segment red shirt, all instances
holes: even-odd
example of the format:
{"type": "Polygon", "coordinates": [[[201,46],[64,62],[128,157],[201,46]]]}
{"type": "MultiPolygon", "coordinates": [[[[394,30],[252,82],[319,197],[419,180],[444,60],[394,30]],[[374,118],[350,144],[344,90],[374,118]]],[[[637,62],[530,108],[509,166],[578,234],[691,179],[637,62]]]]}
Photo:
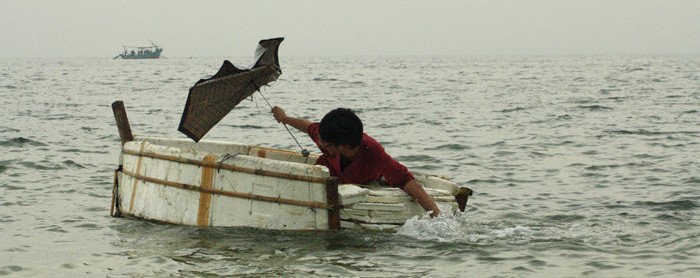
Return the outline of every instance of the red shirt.
{"type": "Polygon", "coordinates": [[[308,127],[307,132],[311,138],[323,153],[316,162],[316,164],[325,166],[330,170],[330,175],[340,178],[341,183],[365,184],[371,181],[379,180],[383,176],[388,183],[392,186],[402,188],[409,181],[415,178],[408,169],[386,153],[382,145],[367,134],[363,134],[360,153],[342,170],[340,164],[340,155],[330,156],[320,143],[319,128],[319,123],[313,123],[308,127]]]}

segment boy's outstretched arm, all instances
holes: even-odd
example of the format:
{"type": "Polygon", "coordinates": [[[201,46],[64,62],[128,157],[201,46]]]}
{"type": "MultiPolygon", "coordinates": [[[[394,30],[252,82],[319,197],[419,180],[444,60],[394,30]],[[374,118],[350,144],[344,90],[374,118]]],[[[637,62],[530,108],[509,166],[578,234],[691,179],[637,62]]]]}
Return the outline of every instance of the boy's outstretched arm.
{"type": "Polygon", "coordinates": [[[290,117],[286,115],[285,110],[280,107],[276,106],[272,108],[272,112],[274,117],[278,122],[289,125],[305,133],[307,133],[308,126],[312,123],[306,119],[290,117]]]}
{"type": "Polygon", "coordinates": [[[406,193],[415,198],[418,203],[427,211],[433,211],[430,215],[431,217],[435,217],[439,215],[440,211],[433,199],[427,194],[420,183],[419,183],[414,179],[408,182],[407,182],[403,189],[406,193]]]}

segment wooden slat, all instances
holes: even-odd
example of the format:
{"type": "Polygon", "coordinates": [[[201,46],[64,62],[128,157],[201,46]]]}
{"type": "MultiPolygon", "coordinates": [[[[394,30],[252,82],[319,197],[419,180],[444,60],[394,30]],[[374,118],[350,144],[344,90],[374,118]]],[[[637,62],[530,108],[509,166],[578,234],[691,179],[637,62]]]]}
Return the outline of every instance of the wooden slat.
{"type": "Polygon", "coordinates": [[[330,230],[340,230],[340,205],[338,189],[339,181],[337,178],[332,178],[326,185],[327,202],[328,202],[330,206],[328,209],[328,224],[330,230]]]}
{"type": "MultiPolygon", "coordinates": [[[[210,216],[212,195],[204,191],[200,191],[200,197],[199,204],[197,221],[197,225],[201,227],[205,227],[209,226],[209,222],[210,216]]],[[[201,182],[201,188],[206,190],[207,189],[212,189],[215,169],[210,167],[202,167],[201,182]]],[[[216,161],[217,155],[209,154],[204,157],[203,162],[208,163],[212,163],[216,161]]]]}

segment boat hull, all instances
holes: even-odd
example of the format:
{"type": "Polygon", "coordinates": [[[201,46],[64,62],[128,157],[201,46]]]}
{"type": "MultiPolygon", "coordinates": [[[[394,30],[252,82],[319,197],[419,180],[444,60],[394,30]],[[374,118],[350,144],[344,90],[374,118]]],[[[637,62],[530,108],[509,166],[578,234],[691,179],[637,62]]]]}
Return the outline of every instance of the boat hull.
{"type": "Polygon", "coordinates": [[[162,51],[162,49],[160,49],[155,51],[144,53],[121,53],[114,57],[114,59],[120,58],[123,59],[159,59],[162,51]]]}
{"type": "MultiPolygon", "coordinates": [[[[124,143],[120,157],[120,167],[115,173],[112,215],[133,217],[174,224],[204,227],[221,227],[240,226],[284,230],[324,230],[344,228],[362,228],[383,230],[396,228],[412,217],[426,214],[421,207],[400,189],[366,185],[338,184],[338,179],[330,176],[326,167],[314,165],[317,156],[304,157],[295,152],[227,142],[203,141],[196,143],[189,140],[160,138],[144,138],[124,143]]],[[[416,174],[428,193],[438,202],[456,208],[455,195],[459,194],[461,188],[448,180],[435,176],[416,174]]]]}

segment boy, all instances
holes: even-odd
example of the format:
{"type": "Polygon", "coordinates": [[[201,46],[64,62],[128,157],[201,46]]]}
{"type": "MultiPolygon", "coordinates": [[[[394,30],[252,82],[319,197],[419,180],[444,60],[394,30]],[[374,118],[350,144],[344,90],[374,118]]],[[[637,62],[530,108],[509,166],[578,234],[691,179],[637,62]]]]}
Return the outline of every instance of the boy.
{"type": "Polygon", "coordinates": [[[340,178],[341,183],[367,184],[369,182],[379,180],[382,176],[392,187],[398,187],[414,198],[427,211],[431,211],[431,218],[439,215],[440,211],[434,201],[424,190],[407,168],[395,160],[385,152],[383,147],[374,139],[368,135],[363,133],[363,125],[361,121],[352,110],[344,108],[338,108],[327,113],[319,124],[300,118],[289,117],[282,108],[275,106],[272,110],[273,116],[278,122],[289,125],[309,135],[323,153],[316,163],[325,166],[329,169],[331,176],[335,176],[340,178]]]}

